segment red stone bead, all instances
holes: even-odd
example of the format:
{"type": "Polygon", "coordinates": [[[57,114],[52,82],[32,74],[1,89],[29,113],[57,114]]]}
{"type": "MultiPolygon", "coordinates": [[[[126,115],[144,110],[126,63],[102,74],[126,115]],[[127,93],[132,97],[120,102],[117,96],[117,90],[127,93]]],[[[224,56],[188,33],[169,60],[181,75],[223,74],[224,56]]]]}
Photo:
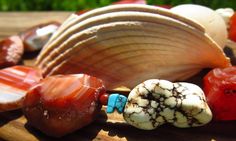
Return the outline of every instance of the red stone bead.
{"type": "Polygon", "coordinates": [[[19,36],[12,36],[10,37],[5,39],[1,41],[0,42],[0,68],[8,67],[11,66],[15,65],[21,60],[24,50],[23,44],[19,36]]]}
{"type": "Polygon", "coordinates": [[[208,103],[213,113],[213,118],[216,120],[236,120],[236,76],[236,67],[235,66],[222,69],[218,68],[214,69],[207,74],[204,78],[204,91],[207,99],[207,103],[208,103]]]}
{"type": "Polygon", "coordinates": [[[232,41],[236,42],[236,13],[234,13],[233,16],[231,16],[229,23],[229,30],[228,35],[229,39],[234,40],[232,41]]]}
{"type": "Polygon", "coordinates": [[[105,93],[101,95],[99,99],[100,103],[103,105],[107,105],[109,94],[105,93]]]}
{"type": "Polygon", "coordinates": [[[0,112],[5,111],[17,109],[22,107],[22,101],[25,96],[27,92],[31,87],[36,85],[42,79],[42,75],[41,71],[35,68],[28,67],[24,66],[16,66],[12,67],[0,70],[0,112]]]}
{"type": "Polygon", "coordinates": [[[101,110],[101,106],[99,103],[99,98],[101,94],[105,93],[105,89],[102,81],[94,77],[88,75],[82,74],[78,74],[74,75],[62,75],[52,76],[48,77],[43,80],[36,86],[28,92],[26,97],[24,101],[24,106],[23,111],[25,115],[28,120],[29,124],[45,133],[50,136],[58,137],[63,136],[87,125],[93,121],[97,114],[101,110]]]}
{"type": "Polygon", "coordinates": [[[56,32],[60,25],[60,23],[56,22],[48,22],[50,23],[41,24],[28,29],[29,30],[23,31],[25,32],[20,33],[20,36],[23,41],[25,49],[25,51],[36,51],[42,49],[42,48],[48,41],[53,34],[54,33],[56,32]]]}

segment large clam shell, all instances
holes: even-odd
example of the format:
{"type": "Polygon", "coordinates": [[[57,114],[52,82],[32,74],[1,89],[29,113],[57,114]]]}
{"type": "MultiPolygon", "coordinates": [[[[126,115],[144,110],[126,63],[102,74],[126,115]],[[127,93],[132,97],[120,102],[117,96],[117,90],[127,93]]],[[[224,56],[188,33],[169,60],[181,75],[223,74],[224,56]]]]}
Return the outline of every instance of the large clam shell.
{"type": "MultiPolygon", "coordinates": [[[[110,6],[105,7],[93,10],[84,14],[80,16],[73,14],[65,21],[59,29],[57,33],[52,37],[48,43],[44,48],[37,60],[39,62],[46,57],[47,57],[48,53],[51,53],[51,51],[62,43],[68,38],[72,35],[80,31],[92,26],[99,24],[97,20],[98,19],[93,18],[94,17],[100,15],[114,12],[118,12],[125,11],[125,12],[129,11],[144,12],[162,15],[165,16],[175,19],[190,25],[202,31],[204,31],[203,27],[198,24],[180,16],[173,13],[170,13],[168,10],[156,7],[149,6],[145,6],[133,4],[129,4],[127,5],[125,4],[121,6],[120,5],[110,6]],[[89,23],[87,22],[81,24],[80,22],[90,18],[92,18],[92,22],[90,19],[89,23]],[[74,28],[69,28],[72,27],[74,28]]],[[[60,49],[58,52],[62,51],[60,49]]],[[[101,24],[103,24],[102,22],[101,20],[101,24]]]]}
{"type": "Polygon", "coordinates": [[[72,16],[66,21],[41,52],[37,60],[36,65],[43,70],[44,75],[76,73],[86,73],[103,79],[108,88],[113,88],[122,85],[132,87],[145,80],[152,78],[167,79],[172,81],[177,80],[183,80],[197,73],[203,68],[226,67],[230,65],[228,58],[226,58],[221,48],[207,35],[202,27],[192,21],[163,9],[156,7],[144,5],[120,5],[118,6],[111,6],[95,10],[81,16],[72,16]]]}

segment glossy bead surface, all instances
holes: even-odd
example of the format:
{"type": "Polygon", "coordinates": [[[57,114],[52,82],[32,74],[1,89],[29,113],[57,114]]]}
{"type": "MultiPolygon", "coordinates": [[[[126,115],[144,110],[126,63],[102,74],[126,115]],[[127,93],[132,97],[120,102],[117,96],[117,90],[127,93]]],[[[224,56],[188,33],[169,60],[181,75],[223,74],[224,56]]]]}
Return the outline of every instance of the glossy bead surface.
{"type": "Polygon", "coordinates": [[[216,120],[236,120],[236,76],[236,66],[226,68],[222,69],[218,68],[214,69],[207,74],[204,78],[204,90],[206,95],[207,101],[212,110],[213,114],[213,118],[216,120]]]}
{"type": "Polygon", "coordinates": [[[23,44],[19,36],[11,36],[11,37],[4,39],[1,41],[0,42],[0,68],[3,68],[15,65],[21,60],[24,50],[23,44]]]}
{"type": "Polygon", "coordinates": [[[229,34],[228,32],[229,39],[234,40],[232,41],[236,42],[236,14],[235,12],[231,18],[230,17],[229,24],[229,34]]]}
{"type": "Polygon", "coordinates": [[[17,109],[22,107],[22,102],[28,90],[32,87],[39,83],[39,82],[42,78],[42,74],[41,71],[35,68],[28,67],[24,66],[15,66],[13,67],[12,67],[0,70],[0,112],[3,111],[7,111],[17,109]]]}
{"type": "Polygon", "coordinates": [[[115,109],[116,105],[116,100],[118,99],[119,95],[120,94],[111,94],[109,97],[107,107],[107,113],[113,113],[115,109]]]}
{"type": "Polygon", "coordinates": [[[127,101],[127,97],[123,96],[124,95],[119,95],[119,96],[116,101],[116,105],[115,106],[118,112],[118,113],[122,113],[127,101]]]}
{"type": "Polygon", "coordinates": [[[46,23],[35,26],[21,33],[20,34],[21,39],[23,40],[25,51],[34,51],[41,50],[43,46],[47,43],[51,36],[56,32],[60,25],[60,23],[56,22],[48,22],[50,23],[46,23]]]}
{"type": "Polygon", "coordinates": [[[122,113],[126,103],[127,99],[125,96],[117,94],[111,94],[108,99],[107,109],[107,113],[113,113],[115,109],[120,113],[122,113]]]}
{"type": "Polygon", "coordinates": [[[106,92],[104,86],[101,80],[91,76],[83,74],[77,74],[75,75],[60,75],[48,77],[43,80],[36,86],[28,92],[26,97],[24,101],[24,106],[23,110],[25,115],[28,120],[29,124],[43,132],[49,136],[60,137],[79,129],[87,125],[93,121],[97,115],[101,108],[101,106],[99,103],[99,96],[106,92]]]}
{"type": "Polygon", "coordinates": [[[109,95],[107,93],[103,93],[105,94],[102,94],[99,98],[100,103],[103,105],[107,105],[108,101],[108,99],[109,95]]]}

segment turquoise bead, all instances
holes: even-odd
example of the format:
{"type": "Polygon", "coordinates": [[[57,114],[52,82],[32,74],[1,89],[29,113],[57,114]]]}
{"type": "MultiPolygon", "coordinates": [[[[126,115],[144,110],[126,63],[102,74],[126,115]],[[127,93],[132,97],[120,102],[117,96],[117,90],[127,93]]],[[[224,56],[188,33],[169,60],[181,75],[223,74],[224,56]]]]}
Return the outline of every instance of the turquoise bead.
{"type": "Polygon", "coordinates": [[[116,108],[119,113],[122,113],[126,103],[127,102],[127,98],[125,96],[121,95],[120,94],[116,101],[116,108]]]}
{"type": "Polygon", "coordinates": [[[108,99],[107,109],[107,113],[113,113],[114,111],[115,106],[116,108],[116,100],[118,99],[119,95],[120,94],[111,94],[108,99]]]}
{"type": "Polygon", "coordinates": [[[125,96],[117,94],[111,94],[108,99],[107,109],[107,113],[113,113],[116,108],[118,112],[121,113],[122,113],[124,108],[127,101],[127,98],[125,96]]]}

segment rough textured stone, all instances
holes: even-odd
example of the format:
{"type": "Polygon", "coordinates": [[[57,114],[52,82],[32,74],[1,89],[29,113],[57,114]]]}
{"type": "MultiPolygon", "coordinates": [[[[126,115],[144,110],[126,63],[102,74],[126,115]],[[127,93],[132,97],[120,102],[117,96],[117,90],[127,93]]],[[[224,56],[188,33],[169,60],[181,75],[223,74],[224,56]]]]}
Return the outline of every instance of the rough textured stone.
{"type": "Polygon", "coordinates": [[[160,80],[154,79],[152,80],[148,80],[140,84],[133,89],[129,95],[127,104],[126,104],[123,116],[126,121],[130,124],[138,128],[148,130],[154,129],[159,126],[165,123],[170,123],[177,127],[192,127],[201,126],[209,122],[212,118],[212,114],[206,102],[204,94],[202,90],[197,86],[193,84],[187,83],[172,83],[165,80],[160,80]]]}

